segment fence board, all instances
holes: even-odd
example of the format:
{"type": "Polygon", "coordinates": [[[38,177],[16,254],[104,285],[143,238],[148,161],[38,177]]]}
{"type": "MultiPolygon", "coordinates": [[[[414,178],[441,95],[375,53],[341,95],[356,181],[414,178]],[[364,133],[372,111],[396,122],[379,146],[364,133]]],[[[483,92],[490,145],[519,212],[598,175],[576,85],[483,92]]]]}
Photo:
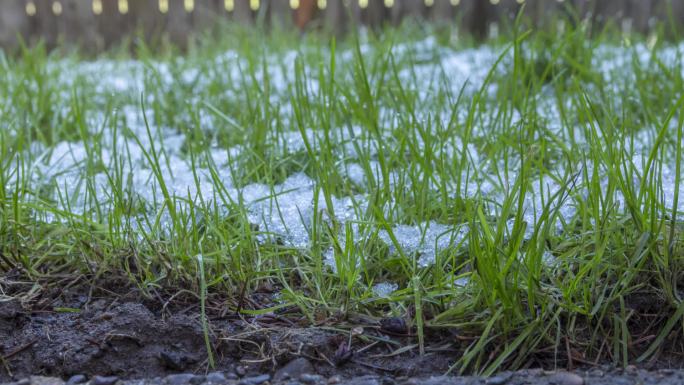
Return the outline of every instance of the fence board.
{"type": "Polygon", "coordinates": [[[455,7],[452,6],[449,0],[435,0],[435,4],[432,6],[431,19],[439,21],[444,21],[453,19],[454,15],[455,7]]]}
{"type": "Polygon", "coordinates": [[[327,0],[327,5],[323,13],[323,23],[331,28],[335,32],[339,34],[345,31],[348,24],[349,15],[344,4],[343,5],[344,0],[327,0]]]}
{"type": "MultiPolygon", "coordinates": [[[[280,0],[270,0],[265,3],[268,7],[270,23],[275,26],[279,28],[290,28],[293,26],[293,22],[295,22],[293,18],[293,12],[289,5],[286,1],[280,0]]],[[[305,6],[305,1],[315,1],[313,0],[301,0],[302,5],[305,6]]]]}
{"type": "Polygon", "coordinates": [[[250,1],[254,0],[235,0],[235,7],[232,13],[232,18],[236,21],[245,24],[250,24],[253,20],[253,12],[250,7],[250,1]]]}
{"type": "Polygon", "coordinates": [[[25,36],[30,32],[32,25],[31,21],[25,11],[26,3],[19,1],[11,1],[13,2],[2,3],[0,14],[0,45],[5,45],[16,44],[16,35],[19,34],[25,36]]]}
{"type": "MultiPolygon", "coordinates": [[[[11,47],[18,45],[17,33],[29,41],[43,40],[50,46],[55,46],[60,40],[77,43],[87,48],[100,48],[109,47],[132,33],[140,32],[148,41],[163,34],[173,42],[183,45],[191,33],[211,26],[221,19],[246,24],[261,22],[291,28],[302,26],[311,18],[310,27],[324,26],[340,33],[355,24],[377,26],[387,23],[397,24],[407,18],[458,22],[462,30],[483,38],[489,33],[491,24],[500,19],[511,20],[521,6],[514,0],[324,0],[325,9],[318,9],[322,0],[298,0],[300,11],[290,9],[290,0],[193,0],[194,7],[190,13],[185,8],[185,0],[124,0],[128,7],[124,15],[119,8],[120,0],[1,0],[0,5],[0,46],[11,47]],[[93,1],[101,2],[101,15],[94,14],[93,1]],[[167,2],[168,8],[165,13],[160,11],[161,1],[167,2]],[[27,4],[32,4],[34,15],[27,15],[27,4]],[[233,3],[233,9],[229,12],[225,7],[233,3]],[[58,16],[53,7],[62,8],[58,16]],[[253,9],[257,3],[259,10],[253,9]]],[[[600,26],[610,20],[617,20],[618,24],[642,32],[647,31],[654,19],[664,20],[671,14],[676,29],[684,20],[684,0],[565,0],[562,4],[554,0],[527,0],[525,14],[540,23],[550,19],[549,14],[556,12],[567,12],[567,5],[574,6],[579,17],[589,17],[600,26]]]]}

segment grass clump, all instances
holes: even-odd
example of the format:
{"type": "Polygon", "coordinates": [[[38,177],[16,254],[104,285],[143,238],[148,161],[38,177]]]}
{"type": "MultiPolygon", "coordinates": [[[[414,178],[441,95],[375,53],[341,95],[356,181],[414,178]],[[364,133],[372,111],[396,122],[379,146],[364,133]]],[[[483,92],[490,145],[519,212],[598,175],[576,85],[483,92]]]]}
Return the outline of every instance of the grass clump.
{"type": "Polygon", "coordinates": [[[632,36],[627,40],[608,32],[591,38],[582,25],[563,33],[527,32],[473,47],[406,29],[387,30],[381,40],[367,34],[337,42],[306,38],[244,36],[240,44],[228,41],[196,47],[184,56],[156,57],[142,46],[135,61],[116,58],[81,59],[78,55],[47,55],[41,46],[1,62],[7,76],[0,89],[0,271],[20,270],[33,280],[67,272],[95,276],[121,270],[144,291],[163,285],[190,283],[205,305],[211,295],[223,294],[231,311],[251,315],[288,309],[314,324],[324,319],[404,317],[421,355],[440,337],[462,353],[455,358],[454,371],[487,373],[534,364],[553,366],[609,360],[619,365],[659,358],[660,352],[677,347],[683,305],[678,288],[682,281],[681,208],[680,194],[682,130],[682,44],[632,36]],[[246,300],[246,295],[267,284],[276,288],[275,302],[261,306],[246,300]]]}

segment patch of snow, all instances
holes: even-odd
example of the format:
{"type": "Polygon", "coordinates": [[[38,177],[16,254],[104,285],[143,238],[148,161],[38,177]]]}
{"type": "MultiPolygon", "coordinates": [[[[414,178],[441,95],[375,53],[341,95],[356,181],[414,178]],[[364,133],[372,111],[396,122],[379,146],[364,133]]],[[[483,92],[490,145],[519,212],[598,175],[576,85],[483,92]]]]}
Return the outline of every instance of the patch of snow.
{"type": "Polygon", "coordinates": [[[387,298],[391,297],[392,293],[398,290],[399,286],[397,283],[391,282],[382,282],[374,285],[372,288],[373,293],[378,297],[383,298],[387,298]]]}

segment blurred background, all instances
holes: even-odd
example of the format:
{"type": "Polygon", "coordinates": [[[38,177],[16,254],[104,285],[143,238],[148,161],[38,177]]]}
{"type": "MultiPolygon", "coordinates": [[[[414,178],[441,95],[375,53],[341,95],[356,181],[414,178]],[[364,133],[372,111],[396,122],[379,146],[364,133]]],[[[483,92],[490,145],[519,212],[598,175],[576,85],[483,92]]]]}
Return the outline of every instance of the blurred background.
{"type": "Polygon", "coordinates": [[[448,24],[475,38],[485,38],[496,34],[502,26],[509,25],[524,4],[524,18],[540,27],[548,20],[558,20],[558,14],[567,16],[566,20],[589,23],[593,29],[611,26],[627,32],[649,33],[656,25],[666,25],[670,33],[675,33],[684,22],[684,0],[1,0],[0,5],[0,47],[11,49],[18,47],[22,41],[29,45],[42,40],[48,47],[73,44],[86,49],[101,50],[120,43],[124,39],[137,35],[150,43],[162,39],[183,47],[191,36],[208,31],[220,24],[233,23],[298,30],[304,33],[313,30],[327,30],[340,34],[358,25],[374,28],[409,20],[414,20],[448,24]]]}

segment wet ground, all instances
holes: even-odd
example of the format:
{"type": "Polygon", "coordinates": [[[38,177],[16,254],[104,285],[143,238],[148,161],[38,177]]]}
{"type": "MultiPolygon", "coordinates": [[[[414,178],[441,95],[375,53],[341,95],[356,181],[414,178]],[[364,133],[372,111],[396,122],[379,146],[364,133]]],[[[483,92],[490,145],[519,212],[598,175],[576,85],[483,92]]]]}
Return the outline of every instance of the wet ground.
{"type": "Polygon", "coordinates": [[[239,378],[233,373],[213,372],[206,375],[178,374],[160,378],[124,381],[114,377],[96,377],[88,379],[83,376],[75,376],[66,381],[56,378],[35,376],[4,385],[68,385],[75,384],[106,385],[258,385],[276,384],[301,385],[330,385],[334,384],[361,385],[526,385],[580,385],[584,384],[617,385],[680,384],[684,383],[684,371],[674,370],[646,371],[628,368],[624,370],[609,370],[597,369],[573,372],[557,371],[527,370],[512,372],[505,372],[488,378],[472,376],[466,377],[448,377],[444,376],[424,377],[396,377],[371,375],[347,378],[338,376],[326,377],[310,373],[302,373],[293,377],[276,378],[279,372],[274,375],[266,374],[239,378]]]}
{"type": "MultiPolygon", "coordinates": [[[[323,320],[313,327],[286,314],[271,314],[249,317],[221,311],[215,307],[210,310],[208,340],[213,349],[214,368],[210,369],[205,336],[197,301],[160,295],[153,299],[114,281],[107,281],[107,286],[57,285],[34,292],[22,285],[5,287],[6,296],[0,303],[0,384],[35,385],[88,383],[92,385],[155,384],[178,385],[223,384],[257,385],[262,384],[362,384],[366,385],[419,384],[615,384],[684,383],[684,371],[666,370],[647,371],[633,367],[617,370],[610,367],[595,367],[572,372],[529,369],[517,372],[505,372],[490,378],[472,377],[443,377],[460,353],[448,344],[430,343],[423,356],[413,347],[413,338],[402,320],[393,318],[372,321],[367,319],[323,320]]],[[[531,368],[544,366],[541,361],[528,364],[531,368]]]]}
{"type": "MultiPolygon", "coordinates": [[[[196,313],[167,315],[157,314],[140,302],[125,302],[98,300],[83,310],[61,307],[56,311],[25,311],[18,301],[4,302],[0,308],[0,351],[4,361],[0,371],[0,382],[32,375],[43,375],[67,378],[77,374],[116,376],[120,378],[149,378],[181,372],[203,373],[209,364],[204,335],[199,317],[196,313]]],[[[209,338],[214,350],[215,367],[244,377],[273,372],[294,359],[305,358],[322,376],[344,375],[385,374],[411,376],[445,372],[450,364],[446,354],[404,354],[401,360],[382,356],[377,349],[360,350],[363,344],[361,337],[327,327],[311,327],[283,326],[278,317],[264,317],[249,320],[232,317],[211,320],[213,327],[209,338]]]]}
{"type": "MultiPolygon", "coordinates": [[[[31,291],[31,284],[18,284],[23,280],[16,279],[4,288],[5,295],[0,302],[0,383],[38,375],[67,379],[75,375],[90,377],[97,375],[129,379],[162,377],[179,373],[206,373],[209,363],[207,340],[212,347],[214,368],[224,373],[235,373],[240,379],[274,372],[296,359],[305,359],[317,374],[327,378],[337,376],[347,377],[368,375],[425,376],[447,372],[455,352],[444,349],[421,355],[413,348],[399,355],[391,354],[397,349],[410,344],[413,339],[401,319],[384,319],[379,322],[365,319],[323,320],[313,326],[302,316],[293,316],[283,313],[248,317],[221,310],[220,300],[210,306],[208,323],[210,327],[205,337],[197,299],[193,295],[153,293],[144,296],[137,290],[110,278],[96,285],[77,284],[72,287],[50,284],[31,291]]],[[[269,295],[255,293],[250,302],[265,300],[258,297],[269,295]]]]}

